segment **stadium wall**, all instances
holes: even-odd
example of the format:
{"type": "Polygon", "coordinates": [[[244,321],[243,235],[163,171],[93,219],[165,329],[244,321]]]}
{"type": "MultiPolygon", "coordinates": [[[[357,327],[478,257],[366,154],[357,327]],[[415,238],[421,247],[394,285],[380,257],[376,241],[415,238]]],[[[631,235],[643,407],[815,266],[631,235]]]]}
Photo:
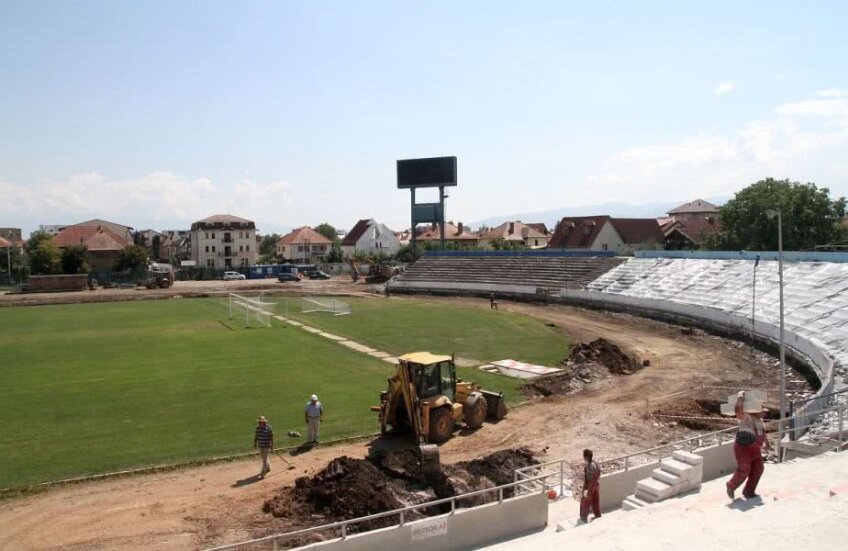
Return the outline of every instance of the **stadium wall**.
{"type": "Polygon", "coordinates": [[[455,513],[420,520],[404,524],[349,536],[345,538],[314,544],[300,549],[319,549],[323,551],[371,551],[377,549],[413,549],[417,551],[430,551],[471,549],[520,536],[546,528],[548,520],[548,509],[547,496],[541,492],[467,509],[457,509],[455,513]]]}

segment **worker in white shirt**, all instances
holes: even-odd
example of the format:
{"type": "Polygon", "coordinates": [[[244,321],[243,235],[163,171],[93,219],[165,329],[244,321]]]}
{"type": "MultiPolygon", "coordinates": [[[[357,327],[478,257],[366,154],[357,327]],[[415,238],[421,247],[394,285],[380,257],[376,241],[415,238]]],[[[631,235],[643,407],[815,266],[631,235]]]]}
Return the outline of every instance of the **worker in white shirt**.
{"type": "Polygon", "coordinates": [[[305,420],[307,427],[307,443],[316,444],[319,442],[319,426],[323,419],[323,406],[318,400],[317,395],[313,394],[310,399],[305,408],[305,420]]]}

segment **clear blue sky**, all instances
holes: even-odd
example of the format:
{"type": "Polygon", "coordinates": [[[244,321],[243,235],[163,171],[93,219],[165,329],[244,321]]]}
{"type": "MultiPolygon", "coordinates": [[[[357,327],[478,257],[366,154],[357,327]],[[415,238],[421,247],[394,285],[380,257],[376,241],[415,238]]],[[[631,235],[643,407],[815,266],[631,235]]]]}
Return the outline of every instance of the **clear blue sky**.
{"type": "Polygon", "coordinates": [[[224,211],[254,219],[265,230],[325,221],[346,228],[362,217],[375,217],[398,229],[408,224],[408,193],[395,189],[394,160],[414,156],[457,155],[461,182],[449,201],[449,219],[470,221],[495,215],[618,201],[643,203],[728,194],[765,175],[815,181],[841,195],[848,191],[848,2],[349,2],[48,2],[3,0],[0,9],[0,224],[32,228],[39,223],[73,223],[94,215],[139,227],[185,227],[194,219],[224,211]]]}

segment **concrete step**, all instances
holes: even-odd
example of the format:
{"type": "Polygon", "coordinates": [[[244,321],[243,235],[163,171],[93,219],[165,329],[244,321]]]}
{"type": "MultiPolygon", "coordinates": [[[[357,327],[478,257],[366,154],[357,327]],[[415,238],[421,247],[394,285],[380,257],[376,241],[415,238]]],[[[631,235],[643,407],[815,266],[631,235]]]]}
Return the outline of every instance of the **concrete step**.
{"type": "Polygon", "coordinates": [[[656,469],[652,471],[652,477],[655,479],[675,487],[680,486],[686,482],[686,478],[680,476],[664,470],[660,469],[656,469]]]}
{"type": "Polygon", "coordinates": [[[652,478],[648,478],[637,482],[637,490],[636,495],[642,500],[641,496],[647,494],[654,497],[654,501],[665,499],[673,493],[674,487],[664,482],[652,478]]]}
{"type": "Polygon", "coordinates": [[[682,450],[678,450],[673,452],[673,459],[694,466],[703,464],[703,457],[699,455],[686,451],[682,450]]]}
{"type": "Polygon", "coordinates": [[[687,476],[687,472],[694,468],[690,464],[674,459],[663,459],[660,463],[660,468],[665,471],[683,477],[687,476]]]}
{"type": "Polygon", "coordinates": [[[622,503],[622,510],[627,511],[636,510],[651,504],[646,501],[639,499],[635,494],[627,497],[622,503]]]}

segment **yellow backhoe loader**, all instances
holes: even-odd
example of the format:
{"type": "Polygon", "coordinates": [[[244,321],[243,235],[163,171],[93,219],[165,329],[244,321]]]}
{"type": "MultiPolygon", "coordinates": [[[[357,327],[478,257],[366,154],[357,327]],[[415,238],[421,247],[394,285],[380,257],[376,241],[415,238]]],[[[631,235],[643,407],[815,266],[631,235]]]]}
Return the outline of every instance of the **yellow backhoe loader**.
{"type": "Polygon", "coordinates": [[[414,435],[420,450],[422,468],[426,472],[437,470],[439,466],[438,444],[450,439],[456,424],[463,423],[470,429],[480,428],[486,418],[499,420],[507,415],[507,407],[502,393],[483,390],[473,382],[458,380],[453,356],[437,355],[426,352],[416,352],[400,356],[394,375],[388,379],[388,389],[380,393],[380,406],[372,406],[371,410],[379,412],[381,431],[384,435],[390,427],[395,430],[410,430],[414,435]]]}

